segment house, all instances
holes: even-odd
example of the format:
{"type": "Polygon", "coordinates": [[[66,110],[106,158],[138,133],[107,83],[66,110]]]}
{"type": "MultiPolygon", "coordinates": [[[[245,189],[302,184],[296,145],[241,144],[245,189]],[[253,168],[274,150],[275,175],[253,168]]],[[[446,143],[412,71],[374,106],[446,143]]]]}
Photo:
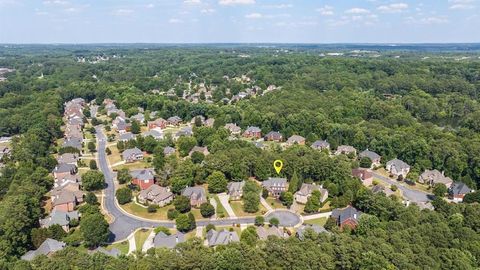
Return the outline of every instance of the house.
{"type": "Polygon", "coordinates": [[[270,141],[281,142],[283,139],[283,135],[280,133],[276,131],[271,131],[265,135],[264,140],[266,141],[270,141]]]}
{"type": "Polygon", "coordinates": [[[206,193],[204,188],[200,186],[196,187],[188,187],[183,190],[181,194],[182,196],[186,196],[190,199],[190,203],[192,207],[200,207],[201,204],[207,202],[207,200],[206,193]]]}
{"type": "Polygon", "coordinates": [[[77,170],[77,168],[74,164],[60,163],[61,164],[57,164],[53,171],[53,175],[55,179],[59,179],[63,178],[68,175],[71,175],[76,174],[77,170]]]}
{"type": "Polygon", "coordinates": [[[224,127],[229,130],[232,135],[240,135],[241,131],[241,128],[236,125],[237,124],[231,123],[229,123],[224,126],[224,127]]]}
{"type": "Polygon", "coordinates": [[[327,189],[323,189],[322,185],[310,184],[303,183],[299,191],[297,191],[294,195],[295,201],[302,204],[306,204],[308,199],[312,194],[313,191],[317,190],[319,191],[321,195],[320,200],[322,203],[327,200],[328,196],[328,191],[327,189]]]}
{"type": "Polygon", "coordinates": [[[63,228],[65,232],[69,232],[70,227],[69,225],[71,220],[77,220],[79,219],[79,215],[78,211],[74,211],[68,212],[55,209],[54,209],[47,218],[43,219],[42,218],[39,222],[41,227],[43,228],[47,228],[53,225],[59,225],[63,228]]]}
{"type": "Polygon", "coordinates": [[[268,179],[262,182],[262,187],[268,190],[270,196],[272,196],[278,198],[282,192],[288,191],[287,190],[287,179],[285,178],[275,178],[269,177],[268,179]]]}
{"type": "Polygon", "coordinates": [[[401,175],[402,175],[405,179],[410,170],[410,166],[406,163],[401,160],[397,159],[394,159],[389,161],[386,164],[386,170],[394,176],[397,177],[401,175]]]}
{"type": "Polygon", "coordinates": [[[144,157],[143,152],[139,149],[136,147],[128,149],[127,149],[122,153],[122,157],[125,162],[129,163],[144,159],[144,157]]]}
{"type": "Polygon", "coordinates": [[[141,134],[143,138],[144,137],[152,136],[154,139],[159,140],[163,139],[164,136],[162,130],[159,128],[154,128],[156,129],[151,129],[148,131],[141,134]]]}
{"type": "Polygon", "coordinates": [[[58,178],[54,180],[54,187],[59,187],[64,186],[70,183],[76,184],[77,183],[81,184],[81,176],[78,174],[66,174],[68,175],[64,175],[62,178],[58,178]]]}
{"type": "Polygon", "coordinates": [[[381,185],[374,185],[371,190],[373,194],[383,193],[387,196],[389,196],[395,194],[390,188],[387,188],[381,185]]]}
{"type": "Polygon", "coordinates": [[[230,200],[240,200],[243,195],[243,188],[245,184],[245,181],[240,181],[242,182],[229,182],[227,186],[227,191],[230,200]]]}
{"type": "Polygon", "coordinates": [[[144,114],[140,113],[139,113],[135,115],[134,114],[131,118],[130,116],[130,120],[140,122],[138,123],[143,124],[145,122],[145,118],[144,114]]]}
{"type": "Polygon", "coordinates": [[[288,146],[292,146],[297,144],[298,145],[305,145],[305,138],[301,136],[297,135],[291,135],[293,136],[289,137],[286,143],[288,146]]]}
{"type": "Polygon", "coordinates": [[[321,150],[330,150],[330,145],[327,141],[323,140],[316,140],[311,146],[312,149],[323,151],[321,150]]]}
{"type": "Polygon", "coordinates": [[[251,126],[249,126],[242,135],[246,138],[252,138],[257,139],[261,138],[261,129],[257,127],[251,126]]]}
{"type": "Polygon", "coordinates": [[[273,236],[281,238],[285,237],[285,234],[283,230],[275,226],[267,227],[259,226],[261,227],[256,227],[256,231],[259,238],[259,239],[264,240],[266,240],[269,236],[273,236]]]}
{"type": "Polygon", "coordinates": [[[184,136],[189,136],[187,137],[193,136],[193,132],[192,127],[184,127],[176,133],[175,134],[173,137],[174,140],[176,140],[181,137],[184,136]]]}
{"type": "Polygon", "coordinates": [[[170,155],[175,154],[176,150],[175,148],[168,146],[164,148],[163,152],[165,156],[169,156],[170,155]]]}
{"type": "Polygon", "coordinates": [[[335,154],[336,155],[344,154],[345,155],[356,155],[356,150],[353,146],[345,145],[341,145],[339,146],[338,146],[336,151],[335,154]]]}
{"type": "Polygon", "coordinates": [[[373,181],[373,173],[368,169],[362,168],[358,168],[356,169],[352,169],[352,176],[360,179],[362,182],[364,186],[368,186],[372,185],[373,181]]]}
{"type": "Polygon", "coordinates": [[[453,184],[453,180],[451,178],[444,175],[444,172],[441,172],[435,169],[436,170],[425,170],[419,177],[419,182],[425,184],[427,184],[433,186],[436,184],[444,184],[448,188],[453,184]]]}
{"type": "Polygon", "coordinates": [[[49,256],[56,252],[61,250],[65,248],[66,244],[66,243],[62,242],[49,238],[47,238],[39,247],[37,250],[31,250],[29,251],[21,257],[22,260],[31,261],[36,257],[40,255],[44,255],[49,256]]]}
{"type": "Polygon", "coordinates": [[[159,118],[153,121],[149,121],[148,123],[148,126],[149,130],[158,128],[163,129],[165,129],[167,125],[167,121],[162,118],[159,118]]]}
{"type": "Polygon", "coordinates": [[[334,218],[337,222],[337,224],[340,228],[349,227],[353,229],[358,225],[358,221],[362,213],[358,210],[351,206],[341,209],[333,209],[331,217],[334,218]]]}
{"type": "Polygon", "coordinates": [[[167,248],[173,248],[179,243],[185,242],[186,241],[185,234],[179,232],[175,234],[170,235],[166,235],[164,232],[160,232],[155,235],[155,236],[153,240],[153,246],[156,248],[162,248],[160,247],[167,248]]]}
{"type": "Polygon", "coordinates": [[[206,147],[194,146],[190,152],[189,153],[190,158],[194,152],[198,152],[201,153],[205,156],[209,154],[208,148],[206,147]]]}
{"type": "Polygon", "coordinates": [[[69,184],[55,188],[50,192],[52,201],[52,208],[60,211],[67,212],[74,211],[75,207],[79,204],[83,202],[83,192],[79,188],[79,183],[69,183],[69,184]]]}
{"type": "Polygon", "coordinates": [[[73,153],[64,153],[57,158],[57,162],[60,164],[67,164],[74,165],[76,166],[79,159],[79,154],[73,153]]]}
{"type": "Polygon", "coordinates": [[[168,187],[162,187],[158,185],[152,185],[147,188],[139,192],[138,199],[140,203],[146,204],[148,203],[157,205],[161,207],[162,207],[168,204],[172,201],[174,196],[173,194],[168,187]]]}
{"type": "Polygon", "coordinates": [[[365,157],[370,159],[372,163],[371,168],[376,167],[380,165],[381,165],[381,156],[374,152],[367,149],[363,151],[359,154],[360,159],[365,157]]]}
{"type": "Polygon", "coordinates": [[[83,138],[79,137],[71,137],[70,139],[66,139],[62,145],[62,148],[71,147],[76,149],[80,151],[82,151],[83,145],[83,138]]]}
{"type": "Polygon", "coordinates": [[[449,191],[449,198],[455,202],[463,202],[463,199],[466,194],[473,192],[473,190],[468,187],[465,183],[459,182],[455,182],[450,186],[449,191]]]}
{"type": "Polygon", "coordinates": [[[90,254],[99,253],[105,254],[105,255],[117,258],[118,257],[121,255],[121,251],[120,250],[116,248],[111,248],[113,249],[108,250],[102,247],[99,247],[89,252],[90,254]]]}
{"type": "Polygon", "coordinates": [[[171,126],[178,126],[182,123],[182,119],[181,118],[177,116],[174,116],[167,119],[167,124],[171,126]]]}
{"type": "Polygon", "coordinates": [[[130,132],[126,132],[121,134],[120,133],[119,140],[119,141],[126,142],[130,141],[131,140],[135,140],[136,136],[136,135],[130,132]]]}
{"type": "Polygon", "coordinates": [[[212,229],[207,232],[207,233],[206,237],[208,245],[208,246],[212,247],[220,245],[226,245],[232,242],[239,242],[239,238],[236,232],[234,231],[229,231],[225,229],[220,231],[217,231],[213,229],[212,229]]]}
{"type": "Polygon", "coordinates": [[[296,236],[301,240],[303,240],[307,231],[311,231],[318,234],[321,233],[329,233],[325,228],[319,225],[313,224],[305,224],[307,225],[303,225],[296,230],[296,236]]]}
{"type": "Polygon", "coordinates": [[[145,190],[154,185],[155,179],[154,169],[139,169],[135,170],[129,171],[132,178],[132,184],[139,186],[141,190],[145,190]]]}
{"type": "Polygon", "coordinates": [[[131,130],[131,123],[123,122],[119,122],[116,126],[116,128],[117,132],[121,134],[127,132],[131,130]]]}

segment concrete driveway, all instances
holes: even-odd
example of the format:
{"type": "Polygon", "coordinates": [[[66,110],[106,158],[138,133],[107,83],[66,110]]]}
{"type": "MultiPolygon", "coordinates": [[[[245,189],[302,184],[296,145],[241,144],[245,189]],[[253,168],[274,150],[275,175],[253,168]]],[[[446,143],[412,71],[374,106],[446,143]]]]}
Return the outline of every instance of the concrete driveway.
{"type": "Polygon", "coordinates": [[[227,212],[227,213],[229,216],[230,217],[236,217],[236,215],[231,206],[229,203],[229,195],[225,193],[222,193],[217,195],[219,199],[220,202],[227,212]]]}
{"type": "Polygon", "coordinates": [[[375,178],[387,184],[388,185],[395,185],[401,190],[404,197],[404,198],[416,203],[428,202],[432,200],[429,198],[433,195],[426,192],[425,192],[406,187],[406,186],[400,184],[396,181],[382,175],[375,172],[372,172],[374,177],[375,178]]]}

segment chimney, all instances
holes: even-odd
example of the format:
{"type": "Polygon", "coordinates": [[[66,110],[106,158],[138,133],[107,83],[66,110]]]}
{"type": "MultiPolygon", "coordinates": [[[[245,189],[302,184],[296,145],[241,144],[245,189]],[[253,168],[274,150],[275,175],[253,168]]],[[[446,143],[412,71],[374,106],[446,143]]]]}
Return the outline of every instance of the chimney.
{"type": "Polygon", "coordinates": [[[353,215],[354,219],[357,219],[357,214],[356,213],[353,215]]]}
{"type": "Polygon", "coordinates": [[[176,243],[180,242],[179,241],[178,236],[178,233],[175,238],[176,243]]]}

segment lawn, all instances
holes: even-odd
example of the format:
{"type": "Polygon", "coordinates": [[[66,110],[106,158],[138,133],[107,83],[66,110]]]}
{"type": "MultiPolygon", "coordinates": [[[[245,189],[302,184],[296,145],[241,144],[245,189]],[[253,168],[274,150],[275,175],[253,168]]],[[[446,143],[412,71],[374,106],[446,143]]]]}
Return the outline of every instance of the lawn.
{"type": "Polygon", "coordinates": [[[137,250],[142,250],[143,245],[148,237],[152,230],[150,229],[139,229],[135,234],[135,241],[137,250]]]}
{"type": "Polygon", "coordinates": [[[286,209],[287,207],[283,205],[281,201],[277,199],[272,197],[268,197],[266,200],[270,206],[271,205],[274,209],[286,209]]]}
{"type": "Polygon", "coordinates": [[[147,208],[145,208],[133,202],[131,202],[124,205],[121,205],[122,209],[123,209],[129,213],[144,218],[152,219],[157,220],[167,220],[167,210],[175,207],[173,205],[169,205],[164,207],[159,208],[155,213],[148,213],[147,208]]]}
{"type": "Polygon", "coordinates": [[[259,211],[255,213],[248,213],[243,210],[243,203],[240,199],[240,201],[231,201],[230,204],[234,212],[238,217],[245,216],[253,216],[262,215],[267,212],[267,211],[262,204],[259,204],[259,211]]]}
{"type": "Polygon", "coordinates": [[[217,206],[216,213],[218,218],[229,217],[229,216],[227,212],[221,203],[217,195],[214,195],[214,198],[217,204],[217,206]]]}
{"type": "Polygon", "coordinates": [[[121,253],[126,255],[128,253],[129,249],[129,245],[128,241],[124,241],[117,243],[107,246],[106,249],[110,251],[111,250],[114,248],[119,249],[121,253]]]}
{"type": "MultiPolygon", "coordinates": [[[[234,230],[237,234],[239,238],[241,234],[241,228],[236,226],[215,226],[216,231],[220,231],[224,229],[225,229],[229,231],[233,228],[233,232],[234,230]]],[[[204,228],[202,234],[203,238],[206,238],[206,228],[204,228]]]]}
{"type": "Polygon", "coordinates": [[[321,218],[309,220],[304,221],[305,224],[309,224],[314,225],[324,226],[327,220],[326,216],[321,218]]]}
{"type": "Polygon", "coordinates": [[[109,155],[107,155],[108,160],[110,164],[111,165],[112,165],[121,161],[122,161],[121,153],[119,151],[115,144],[114,146],[111,146],[107,147],[111,150],[111,154],[109,155]]]}

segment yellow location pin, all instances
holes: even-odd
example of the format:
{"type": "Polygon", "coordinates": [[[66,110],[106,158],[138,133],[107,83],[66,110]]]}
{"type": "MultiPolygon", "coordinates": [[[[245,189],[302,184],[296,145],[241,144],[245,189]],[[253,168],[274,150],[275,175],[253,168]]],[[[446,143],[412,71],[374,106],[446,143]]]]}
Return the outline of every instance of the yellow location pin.
{"type": "Polygon", "coordinates": [[[276,169],[277,174],[280,174],[281,170],[282,170],[283,164],[282,160],[275,160],[273,166],[274,164],[275,171],[276,169]]]}

